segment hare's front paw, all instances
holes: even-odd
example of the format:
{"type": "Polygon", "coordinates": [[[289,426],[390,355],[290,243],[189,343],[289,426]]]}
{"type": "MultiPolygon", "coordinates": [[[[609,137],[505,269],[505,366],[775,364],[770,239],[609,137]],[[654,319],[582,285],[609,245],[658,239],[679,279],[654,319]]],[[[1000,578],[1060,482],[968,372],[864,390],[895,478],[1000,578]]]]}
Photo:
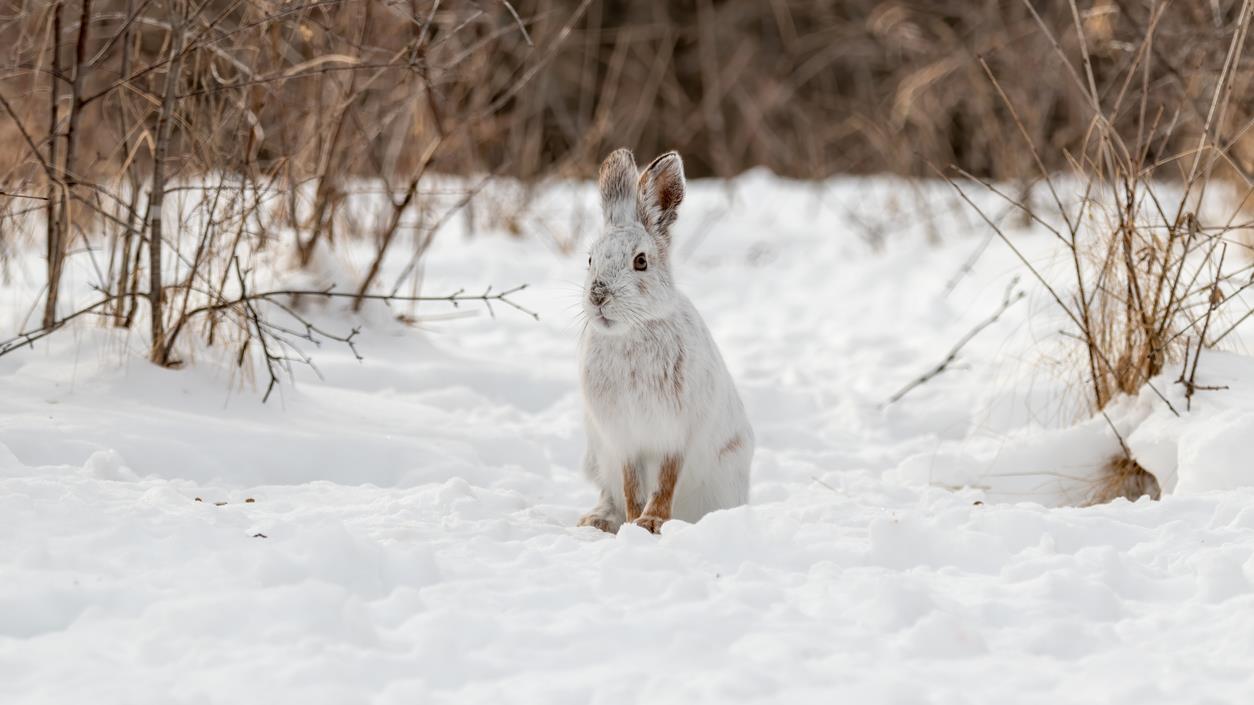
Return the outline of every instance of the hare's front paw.
{"type": "Polygon", "coordinates": [[[644,528],[650,532],[655,534],[659,533],[663,524],[667,519],[659,516],[648,514],[644,514],[637,519],[634,523],[638,526],[644,528]]]}
{"type": "Polygon", "coordinates": [[[581,527],[586,526],[590,526],[609,533],[616,533],[621,522],[596,512],[582,516],[577,525],[581,527]]]}

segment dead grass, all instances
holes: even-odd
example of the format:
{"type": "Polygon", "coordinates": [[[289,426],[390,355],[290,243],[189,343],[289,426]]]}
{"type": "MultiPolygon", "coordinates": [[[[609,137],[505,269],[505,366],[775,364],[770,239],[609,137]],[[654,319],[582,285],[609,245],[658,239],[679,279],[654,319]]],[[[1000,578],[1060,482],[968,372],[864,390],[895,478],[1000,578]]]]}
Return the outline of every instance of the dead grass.
{"type": "Polygon", "coordinates": [[[1108,503],[1120,498],[1134,501],[1146,495],[1155,501],[1161,498],[1161,490],[1157,479],[1143,468],[1131,458],[1121,456],[1114,458],[1103,468],[1100,481],[1092,488],[1087,504],[1091,505],[1108,503]]]}
{"type": "MultiPolygon", "coordinates": [[[[1251,4],[1247,1],[1224,27],[1224,61],[1206,85],[1201,122],[1186,125],[1177,119],[1188,106],[1154,107],[1155,46],[1166,15],[1160,5],[1149,17],[1113,92],[1103,92],[1095,78],[1093,54],[1084,42],[1074,54],[1055,42],[1052,49],[1065,66],[1067,79],[1090,105],[1089,121],[1080,150],[1062,152],[1069,166],[1061,175],[1050,170],[1022,115],[993,68],[986,65],[988,78],[1018,128],[1024,149],[1031,155],[1049,205],[1042,207],[1004,193],[960,168],[958,173],[998,193],[1056,238],[1068,258],[1068,276],[1047,275],[1025,256],[1020,258],[1069,322],[1064,334],[1075,340],[1078,353],[1074,373],[1087,394],[1086,416],[1101,412],[1115,399],[1149,389],[1172,414],[1188,413],[1195,391],[1206,388],[1197,381],[1198,360],[1206,351],[1222,344],[1235,323],[1221,326],[1218,321],[1243,320],[1250,308],[1240,295],[1249,285],[1251,265],[1238,265],[1228,251],[1242,248],[1240,216],[1252,189],[1248,188],[1226,214],[1219,214],[1209,191],[1240,173],[1231,119],[1251,17],[1251,4]],[[1176,383],[1185,387],[1185,408],[1176,408],[1164,390],[1172,364],[1182,368],[1176,383]],[[1167,155],[1167,144],[1186,144],[1189,148],[1167,155]],[[1137,117],[1130,125],[1118,119],[1129,112],[1137,117]]],[[[1158,487],[1120,440],[1125,452],[1104,466],[1104,475],[1093,489],[1092,501],[1159,493],[1158,487]]],[[[1072,2],[1071,9],[1079,37],[1084,35],[1085,17],[1072,2]]],[[[1019,253],[1014,243],[998,230],[1005,244],[1019,253]]],[[[1038,32],[1053,37],[1042,20],[1038,32]]]]}
{"type": "MultiPolygon", "coordinates": [[[[280,371],[311,361],[301,346],[331,340],[352,346],[355,332],[322,330],[300,312],[301,297],[393,302],[434,300],[417,293],[423,254],[439,226],[464,207],[474,192],[430,197],[431,174],[485,161],[474,156],[481,145],[501,140],[500,110],[541,76],[592,1],[524,18],[509,4],[394,3],[377,0],[298,0],[294,2],[215,0],[18,0],[0,12],[0,38],[8,49],[0,76],[0,158],[0,254],[12,246],[38,246],[47,263],[38,324],[0,341],[0,355],[29,345],[81,316],[145,331],[152,363],[175,367],[187,359],[188,339],[231,349],[241,368],[259,359],[273,389],[280,371]],[[347,242],[371,244],[374,254],[356,279],[309,291],[275,292],[274,279],[292,263],[309,270],[347,242]],[[365,219],[347,209],[363,182],[380,191],[365,219]],[[408,262],[401,280],[382,295],[380,277],[389,258],[408,262]],[[67,300],[66,291],[93,291],[91,300],[67,300]],[[396,294],[408,282],[414,295],[396,294]]],[[[451,304],[466,298],[510,304],[491,290],[483,295],[433,297],[451,304]]]]}

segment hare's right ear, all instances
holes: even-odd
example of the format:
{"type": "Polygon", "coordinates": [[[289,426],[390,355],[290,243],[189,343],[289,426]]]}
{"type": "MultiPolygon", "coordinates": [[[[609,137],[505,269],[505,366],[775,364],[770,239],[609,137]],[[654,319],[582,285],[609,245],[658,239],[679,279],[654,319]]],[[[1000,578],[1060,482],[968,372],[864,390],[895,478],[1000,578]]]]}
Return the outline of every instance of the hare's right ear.
{"type": "Polygon", "coordinates": [[[677,152],[671,151],[661,155],[648,165],[640,175],[637,190],[638,217],[645,228],[659,243],[663,248],[669,246],[670,239],[669,228],[677,216],[677,209],[684,197],[685,179],[682,160],[677,152]]]}
{"type": "Polygon", "coordinates": [[[625,225],[635,219],[636,201],[636,188],[637,168],[632,154],[627,148],[619,148],[610,154],[601,165],[598,180],[603,211],[607,223],[615,225],[625,225]]]}

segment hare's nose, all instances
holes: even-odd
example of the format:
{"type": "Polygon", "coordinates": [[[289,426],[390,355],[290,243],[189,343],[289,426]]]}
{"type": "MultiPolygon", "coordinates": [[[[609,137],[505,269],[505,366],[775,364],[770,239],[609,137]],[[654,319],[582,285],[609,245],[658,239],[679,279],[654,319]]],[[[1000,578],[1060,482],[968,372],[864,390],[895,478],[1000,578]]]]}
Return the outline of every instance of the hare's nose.
{"type": "Polygon", "coordinates": [[[608,289],[603,282],[597,281],[590,287],[589,298],[592,304],[596,306],[602,306],[608,297],[608,289]]]}

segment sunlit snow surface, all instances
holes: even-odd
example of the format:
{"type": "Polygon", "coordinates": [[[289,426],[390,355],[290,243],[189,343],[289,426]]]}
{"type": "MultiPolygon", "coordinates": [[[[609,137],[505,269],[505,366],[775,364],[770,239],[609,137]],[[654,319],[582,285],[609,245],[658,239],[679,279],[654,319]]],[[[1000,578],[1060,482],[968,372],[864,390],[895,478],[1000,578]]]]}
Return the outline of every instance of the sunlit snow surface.
{"type": "MultiPolygon", "coordinates": [[[[219,355],[202,349],[183,371],[159,370],[143,361],[143,338],[84,324],[0,360],[0,703],[14,703],[875,703],[1240,703],[1254,693],[1254,490],[1247,489],[1254,424],[1254,364],[1237,352],[1204,358],[1200,382],[1230,389],[1202,393],[1180,420],[1150,393],[1119,403],[1110,415],[1142,462],[1179,493],[1163,500],[1079,508],[1099,462],[1119,450],[1108,422],[1079,417],[1080,395],[1048,296],[1024,277],[1028,296],[962,351],[952,369],[885,408],[892,393],[943,359],[953,342],[994,311],[1020,266],[998,241],[979,253],[988,231],[939,184],[920,190],[892,181],[794,185],[753,173],[730,185],[693,183],[676,230],[674,273],[711,328],[743,395],[758,436],[751,505],[650,534],[628,525],[616,537],[573,525],[596,497],[577,469],[583,446],[573,350],[586,247],[596,230],[595,195],[586,187],[553,188],[529,208],[524,239],[487,231],[467,239],[460,220],[439,237],[425,268],[425,293],[529,283],[514,299],[542,315],[539,323],[498,304],[495,315],[403,326],[381,307],[369,308],[359,344],[364,363],[331,342],[312,352],[323,379],[302,371],[268,402],[219,355]],[[556,245],[579,234],[584,238],[566,254],[556,245]]],[[[0,287],[0,339],[19,328],[38,292],[39,251],[19,246],[0,287]]],[[[1005,222],[1043,272],[1067,273],[1050,238],[1005,222]]],[[[353,320],[337,306],[314,314],[346,331],[353,320]]],[[[1174,371],[1158,384],[1184,414],[1174,371]]],[[[365,266],[363,251],[338,262],[349,273],[365,266]]],[[[416,312],[436,319],[450,310],[434,303],[416,312]]]]}

